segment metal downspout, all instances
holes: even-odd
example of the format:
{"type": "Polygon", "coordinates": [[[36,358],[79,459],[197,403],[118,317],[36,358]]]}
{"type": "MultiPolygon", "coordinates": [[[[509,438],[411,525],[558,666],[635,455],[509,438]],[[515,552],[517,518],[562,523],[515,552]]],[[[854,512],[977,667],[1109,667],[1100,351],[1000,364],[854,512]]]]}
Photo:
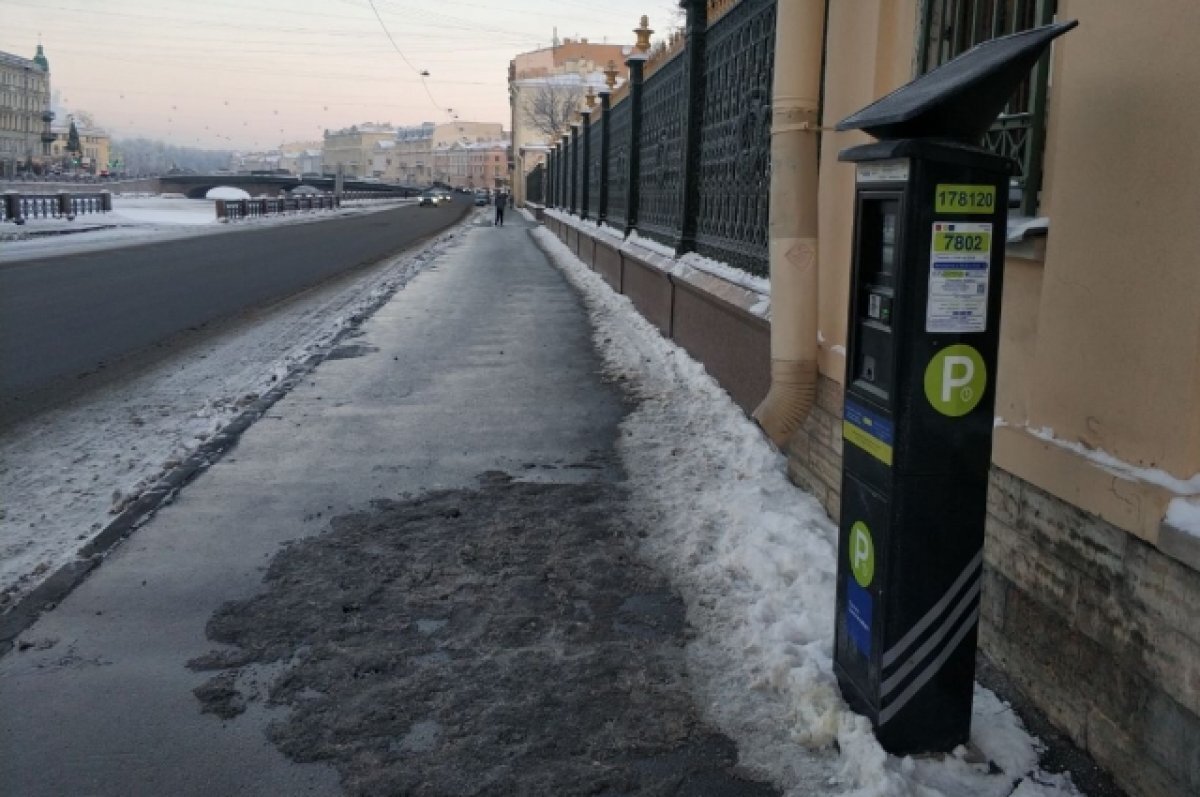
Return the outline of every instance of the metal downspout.
{"type": "Polygon", "coordinates": [[[815,401],[818,374],[817,345],[818,315],[818,137],[826,0],[778,0],[777,8],[771,149],[769,260],[771,288],[771,382],[770,391],[752,415],[775,445],[782,446],[808,415],[815,401]]]}

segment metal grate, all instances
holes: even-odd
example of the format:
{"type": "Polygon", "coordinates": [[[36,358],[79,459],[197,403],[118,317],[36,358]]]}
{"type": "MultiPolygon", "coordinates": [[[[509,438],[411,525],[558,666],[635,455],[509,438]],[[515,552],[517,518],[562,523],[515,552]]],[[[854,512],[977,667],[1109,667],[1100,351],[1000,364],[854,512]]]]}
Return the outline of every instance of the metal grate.
{"type": "MultiPolygon", "coordinates": [[[[1054,18],[1057,0],[925,0],[922,12],[917,58],[919,71],[924,74],[983,41],[1049,24],[1054,18]]],[[[1041,184],[1049,61],[1049,55],[1043,57],[1027,79],[1014,93],[1005,109],[982,143],[996,153],[1013,158],[1017,165],[1014,186],[1019,194],[1021,212],[1025,215],[1036,215],[1041,184]]]]}
{"type": "Polygon", "coordinates": [[[643,90],[643,108],[640,153],[638,231],[653,239],[674,246],[682,228],[681,187],[683,176],[683,123],[687,89],[685,81],[684,59],[678,53],[646,79],[643,90]]]}
{"type": "Polygon", "coordinates": [[[773,78],[776,0],[743,0],[713,24],[706,36],[705,100],[700,149],[699,210],[697,222],[697,252],[764,277],[768,269],[768,238],[771,100],[773,78]]]}
{"type": "Polygon", "coordinates": [[[607,216],[608,222],[612,227],[623,228],[627,221],[626,214],[628,198],[628,175],[630,148],[629,144],[631,120],[631,102],[626,98],[616,103],[610,110],[610,157],[607,165],[609,184],[607,216]]]}

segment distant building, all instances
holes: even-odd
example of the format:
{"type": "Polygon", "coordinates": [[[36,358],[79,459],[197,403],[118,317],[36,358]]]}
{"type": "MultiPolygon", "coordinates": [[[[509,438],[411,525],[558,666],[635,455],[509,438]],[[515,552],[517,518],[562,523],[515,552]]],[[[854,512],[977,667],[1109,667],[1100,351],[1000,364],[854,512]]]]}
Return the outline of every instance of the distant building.
{"type": "Polygon", "coordinates": [[[433,169],[432,144],[437,125],[432,122],[424,122],[418,125],[398,128],[393,156],[395,181],[405,185],[427,185],[433,181],[433,169]]]}
{"type": "Polygon", "coordinates": [[[509,140],[499,138],[491,141],[465,142],[457,141],[434,150],[434,169],[440,181],[457,188],[504,188],[508,183],[509,140]]]}
{"type": "Polygon", "coordinates": [[[575,40],[567,38],[550,47],[519,54],[509,63],[509,86],[512,140],[511,144],[513,196],[518,204],[524,201],[525,176],[545,160],[548,149],[567,128],[570,113],[583,107],[588,88],[598,92],[606,87],[604,69],[613,68],[619,84],[628,78],[622,45],[589,43],[586,38],[575,40]],[[546,113],[547,103],[559,106],[559,113],[546,113]]]}
{"type": "Polygon", "coordinates": [[[13,176],[17,171],[31,166],[39,171],[45,164],[49,144],[54,138],[49,126],[53,116],[50,109],[50,79],[49,64],[40,43],[33,59],[27,59],[0,51],[0,177],[13,176]]]}
{"type": "MultiPolygon", "coordinates": [[[[503,143],[506,134],[501,123],[477,122],[456,120],[439,125],[432,122],[425,122],[418,125],[398,128],[393,141],[376,143],[372,153],[372,175],[386,181],[415,186],[426,186],[436,182],[466,186],[470,156],[478,160],[478,180],[482,180],[483,150],[490,150],[503,143]],[[462,182],[454,182],[450,170],[452,148],[457,153],[453,157],[454,169],[461,169],[462,182]]],[[[489,171],[494,165],[493,161],[488,163],[489,171]]],[[[492,187],[494,182],[490,181],[485,184],[492,187]]],[[[504,169],[506,178],[507,167],[505,162],[504,169]]]]}
{"type": "Polygon", "coordinates": [[[81,120],[76,120],[76,128],[81,148],[78,158],[78,163],[69,164],[65,161],[73,155],[67,151],[71,119],[66,124],[52,125],[51,130],[54,136],[48,155],[51,162],[60,163],[66,168],[96,174],[109,168],[111,143],[110,136],[105,130],[81,120]]]}
{"type": "Polygon", "coordinates": [[[327,174],[334,174],[339,166],[343,166],[345,177],[358,177],[371,176],[371,167],[375,143],[385,140],[394,140],[396,136],[396,128],[389,124],[380,124],[369,123],[338,130],[325,132],[322,150],[322,171],[327,174]]]}
{"type": "Polygon", "coordinates": [[[285,169],[294,175],[313,174],[322,174],[322,151],[323,141],[308,141],[306,142],[292,142],[281,145],[280,150],[279,168],[285,169]]]}

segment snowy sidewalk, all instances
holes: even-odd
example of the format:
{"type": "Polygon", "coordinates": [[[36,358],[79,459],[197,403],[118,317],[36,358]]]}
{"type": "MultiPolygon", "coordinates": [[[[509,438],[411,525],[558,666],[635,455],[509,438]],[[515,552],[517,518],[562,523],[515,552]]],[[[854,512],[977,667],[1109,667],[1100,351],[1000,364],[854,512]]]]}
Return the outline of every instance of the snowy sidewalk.
{"type": "Polygon", "coordinates": [[[977,692],[973,742],[990,762],[972,763],[963,750],[942,760],[890,758],[879,748],[866,721],[845,709],[831,672],[835,531],[816,503],[787,482],[783,460],[694,360],[668,342],[546,232],[529,230],[516,213],[503,229],[480,224],[412,281],[250,429],[233,449],[113,553],[92,576],[20,638],[20,649],[0,658],[0,753],[7,786],[22,794],[318,794],[353,793],[875,795],[1056,797],[1075,793],[1065,777],[1039,771],[1037,748],[1008,709],[985,689],[977,692]],[[531,234],[583,295],[584,304],[534,245],[531,234]]]}

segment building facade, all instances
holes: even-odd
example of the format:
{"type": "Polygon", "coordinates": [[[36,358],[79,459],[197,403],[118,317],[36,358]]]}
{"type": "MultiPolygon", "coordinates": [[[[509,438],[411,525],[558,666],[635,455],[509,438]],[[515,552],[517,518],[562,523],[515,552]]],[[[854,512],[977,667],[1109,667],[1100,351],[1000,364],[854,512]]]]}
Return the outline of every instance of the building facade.
{"type": "Polygon", "coordinates": [[[53,137],[49,127],[52,119],[49,64],[40,43],[34,58],[28,59],[0,52],[0,177],[11,176],[28,168],[40,170],[44,166],[48,153],[48,146],[53,137]]]}
{"type": "Polygon", "coordinates": [[[396,135],[396,130],[391,124],[380,124],[368,123],[338,130],[325,132],[322,149],[322,171],[326,174],[334,174],[340,165],[343,169],[346,177],[362,177],[371,176],[372,160],[375,144],[380,141],[393,140],[396,135]]]}
{"type": "Polygon", "coordinates": [[[111,164],[111,139],[106,131],[96,126],[76,123],[76,129],[81,149],[77,155],[68,152],[70,118],[66,125],[54,125],[50,128],[55,138],[50,144],[49,158],[53,168],[61,168],[65,170],[75,170],[92,174],[98,174],[109,169],[111,164]],[[77,160],[77,163],[69,163],[68,160],[77,160]]]}
{"type": "Polygon", "coordinates": [[[322,170],[322,141],[301,141],[285,143],[280,148],[279,168],[285,169],[294,175],[320,175],[322,170]]]}
{"type": "MultiPolygon", "coordinates": [[[[586,38],[575,40],[567,38],[550,47],[519,54],[510,62],[508,79],[510,108],[513,198],[518,205],[524,202],[525,176],[545,160],[548,144],[557,143],[557,135],[551,131],[567,115],[551,108],[570,106],[572,111],[583,108],[589,86],[595,94],[606,87],[605,69],[615,69],[615,79],[622,84],[627,76],[622,45],[590,43],[586,38]]],[[[563,125],[559,134],[567,128],[563,125]]]]}
{"type": "Polygon", "coordinates": [[[501,140],[470,142],[455,141],[434,151],[434,172],[438,180],[456,188],[475,188],[502,189],[507,186],[509,151],[508,140],[501,140]]]}

